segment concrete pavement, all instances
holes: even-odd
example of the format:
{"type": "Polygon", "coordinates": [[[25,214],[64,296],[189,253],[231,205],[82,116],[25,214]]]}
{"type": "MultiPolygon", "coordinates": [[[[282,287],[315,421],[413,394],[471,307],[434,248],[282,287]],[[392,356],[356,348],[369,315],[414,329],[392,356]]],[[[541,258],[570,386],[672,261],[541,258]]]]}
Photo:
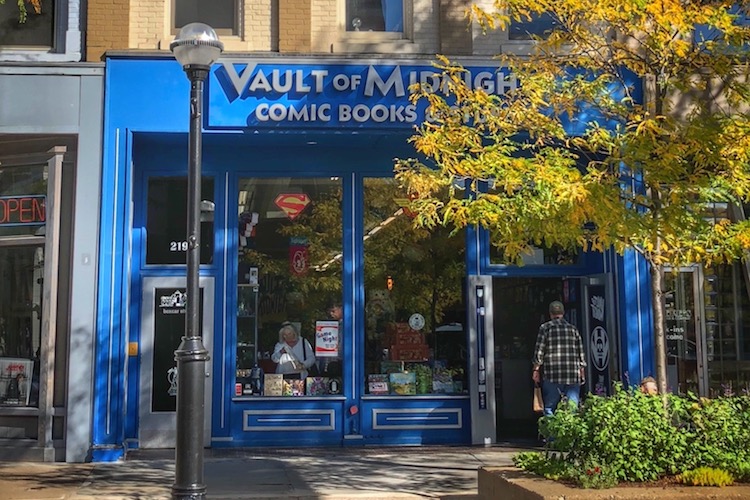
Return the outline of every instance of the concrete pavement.
{"type": "MultiPolygon", "coordinates": [[[[511,456],[524,448],[497,445],[489,447],[424,446],[420,447],[353,448],[248,449],[206,450],[204,458],[207,498],[219,500],[240,499],[354,499],[358,500],[423,498],[456,499],[476,498],[478,469],[484,466],[500,466],[512,464],[511,456]]],[[[130,452],[126,461],[117,463],[73,464],[0,463],[0,499],[15,500],[70,499],[74,500],[169,499],[174,478],[174,450],[150,450],[130,452]]]]}

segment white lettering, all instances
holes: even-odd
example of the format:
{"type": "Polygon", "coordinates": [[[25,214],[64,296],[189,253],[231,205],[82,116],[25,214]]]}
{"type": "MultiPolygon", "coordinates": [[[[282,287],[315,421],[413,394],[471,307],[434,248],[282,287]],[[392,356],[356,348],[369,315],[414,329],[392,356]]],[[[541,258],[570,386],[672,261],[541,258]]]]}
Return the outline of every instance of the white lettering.
{"type": "Polygon", "coordinates": [[[351,108],[349,105],[343,104],[339,106],[339,122],[346,122],[351,120],[351,108]]]}
{"type": "Polygon", "coordinates": [[[319,106],[317,115],[319,121],[329,122],[331,119],[330,113],[331,109],[331,104],[323,104],[319,106]]]}
{"type": "Polygon", "coordinates": [[[268,115],[268,111],[269,105],[268,104],[260,103],[256,108],[254,113],[257,120],[261,122],[265,122],[269,119],[268,115]]]}
{"type": "Polygon", "coordinates": [[[289,110],[288,120],[293,121],[309,121],[308,107],[304,106],[298,111],[292,106],[289,110]]]}
{"type": "Polygon", "coordinates": [[[357,89],[359,85],[361,82],[361,75],[359,74],[353,74],[351,78],[351,88],[352,90],[357,89]]]}
{"type": "Polygon", "coordinates": [[[338,74],[333,77],[333,86],[335,90],[339,91],[343,91],[348,90],[349,86],[349,77],[344,74],[338,74]]]}
{"type": "Polygon", "coordinates": [[[372,120],[377,123],[381,123],[389,119],[389,109],[385,105],[379,104],[374,106],[371,110],[371,114],[372,120]]]}
{"type": "Polygon", "coordinates": [[[416,122],[417,118],[416,106],[414,105],[410,105],[405,107],[405,111],[406,111],[405,117],[406,121],[411,123],[416,122]]]}
{"type": "Polygon", "coordinates": [[[269,116],[272,121],[280,121],[284,120],[287,114],[287,109],[284,105],[280,104],[274,104],[270,106],[269,112],[269,116]]]}
{"type": "Polygon", "coordinates": [[[299,93],[308,93],[312,88],[304,83],[304,75],[302,70],[297,70],[295,73],[295,81],[296,79],[295,90],[299,93]]]}
{"type": "Polygon", "coordinates": [[[489,94],[493,94],[495,91],[495,87],[493,79],[493,74],[489,72],[479,72],[474,79],[474,88],[480,88],[489,94]]]}
{"type": "Polygon", "coordinates": [[[331,109],[331,105],[327,103],[319,105],[306,105],[299,108],[292,106],[288,107],[278,103],[270,105],[265,103],[261,103],[257,107],[254,113],[256,119],[261,122],[272,121],[292,121],[303,122],[316,121],[329,122],[331,119],[330,113],[331,109]]]}
{"type": "Polygon", "coordinates": [[[355,121],[361,123],[366,122],[369,118],[370,113],[367,105],[359,104],[353,107],[353,116],[355,121]]]}
{"type": "Polygon", "coordinates": [[[507,75],[503,73],[497,73],[497,90],[498,94],[503,95],[509,91],[517,89],[518,85],[517,79],[515,75],[507,75]]]}
{"type": "Polygon", "coordinates": [[[258,71],[248,87],[249,92],[254,92],[257,90],[262,90],[268,92],[272,91],[272,88],[265,74],[262,70],[258,70],[258,71]]]}
{"type": "Polygon", "coordinates": [[[272,86],[275,91],[281,93],[285,93],[289,91],[292,87],[292,79],[289,71],[284,71],[284,78],[285,82],[282,86],[280,71],[278,70],[273,70],[271,74],[272,86]]]}
{"type": "Polygon", "coordinates": [[[249,80],[256,65],[254,64],[248,64],[245,68],[241,75],[238,75],[234,65],[228,62],[223,62],[222,65],[234,89],[238,95],[242,95],[243,92],[249,80]]]}
{"type": "Polygon", "coordinates": [[[320,94],[324,88],[324,79],[328,74],[328,70],[312,70],[310,75],[314,78],[315,92],[320,94]]]}
{"type": "Polygon", "coordinates": [[[401,73],[400,66],[395,67],[386,81],[384,82],[373,66],[369,66],[368,72],[365,84],[364,96],[371,97],[374,95],[374,89],[376,86],[381,95],[385,96],[394,88],[396,97],[403,97],[405,94],[404,82],[401,73]]]}

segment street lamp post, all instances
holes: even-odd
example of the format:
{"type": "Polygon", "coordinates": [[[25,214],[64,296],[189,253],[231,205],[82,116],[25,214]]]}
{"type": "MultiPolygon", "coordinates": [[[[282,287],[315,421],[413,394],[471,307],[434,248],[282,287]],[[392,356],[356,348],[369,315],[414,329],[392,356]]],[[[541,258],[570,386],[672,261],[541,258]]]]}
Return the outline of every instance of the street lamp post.
{"type": "Polygon", "coordinates": [[[175,481],[172,487],[172,499],[204,499],[206,492],[203,467],[205,374],[208,352],[204,346],[200,329],[200,292],[199,287],[200,237],[201,163],[202,139],[203,85],[212,64],[221,54],[224,46],[210,26],[200,23],[191,23],[182,28],[170,48],[186,73],[191,85],[188,170],[187,225],[187,253],[186,320],[185,335],[175,353],[178,377],[177,400],[177,420],[175,454],[175,481]]]}

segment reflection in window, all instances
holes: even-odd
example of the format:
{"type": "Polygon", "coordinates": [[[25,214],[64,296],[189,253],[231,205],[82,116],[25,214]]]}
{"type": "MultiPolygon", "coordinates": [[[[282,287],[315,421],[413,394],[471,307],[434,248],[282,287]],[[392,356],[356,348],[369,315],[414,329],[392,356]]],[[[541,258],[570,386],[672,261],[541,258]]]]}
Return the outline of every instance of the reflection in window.
{"type": "Polygon", "coordinates": [[[750,301],[748,297],[747,278],[741,268],[744,264],[736,263],[729,265],[720,265],[705,268],[703,288],[705,313],[706,337],[706,355],[708,370],[710,395],[715,396],[730,393],[740,394],[750,389],[750,324],[745,320],[750,314],[750,301]]]}
{"type": "Polygon", "coordinates": [[[403,0],[347,0],[347,31],[403,32],[403,0]]]}
{"type": "Polygon", "coordinates": [[[55,11],[54,0],[41,0],[37,8],[31,3],[25,2],[27,13],[25,22],[19,22],[19,10],[15,1],[8,1],[0,7],[0,46],[41,47],[53,47],[53,42],[55,11]]]}
{"type": "MultiPolygon", "coordinates": [[[[342,185],[338,178],[284,178],[262,179],[253,178],[239,180],[238,205],[238,260],[236,333],[237,347],[235,395],[293,396],[338,394],[342,392],[342,352],[346,339],[340,311],[342,292],[342,185]],[[303,347],[306,341],[311,349],[299,348],[295,350],[294,359],[274,360],[282,326],[288,322],[294,328],[303,347]],[[304,369],[295,367],[295,360],[302,365],[309,364],[312,356],[314,364],[304,369]],[[262,369],[266,377],[261,381],[257,368],[262,369]]],[[[294,349],[297,344],[292,341],[289,345],[294,349]]]]}
{"type": "Polygon", "coordinates": [[[0,289],[0,405],[11,406],[38,406],[38,377],[40,348],[42,325],[42,309],[44,258],[43,245],[0,248],[0,281],[3,285],[0,289]]]}
{"type": "Polygon", "coordinates": [[[414,228],[408,212],[399,207],[399,201],[407,198],[398,189],[393,179],[366,179],[364,186],[364,258],[366,358],[366,392],[370,394],[391,394],[402,395],[440,393],[452,394],[465,392],[466,342],[462,290],[465,248],[462,235],[450,236],[448,229],[438,228],[431,231],[414,228]]]}
{"type": "Polygon", "coordinates": [[[207,24],[213,28],[219,33],[228,34],[234,34],[236,30],[236,15],[237,11],[236,0],[214,0],[207,2],[196,0],[175,0],[174,26],[178,30],[187,24],[195,22],[199,22],[207,24]]]}

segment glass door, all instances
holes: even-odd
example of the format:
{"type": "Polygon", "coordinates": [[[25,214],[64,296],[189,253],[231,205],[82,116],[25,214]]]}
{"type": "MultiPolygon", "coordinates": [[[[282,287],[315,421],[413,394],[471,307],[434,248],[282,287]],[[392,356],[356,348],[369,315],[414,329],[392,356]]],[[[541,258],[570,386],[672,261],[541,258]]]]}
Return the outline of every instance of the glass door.
{"type": "MultiPolygon", "coordinates": [[[[699,267],[686,267],[665,270],[665,325],[667,356],[667,385],[669,391],[680,394],[690,392],[703,395],[707,393],[705,370],[705,347],[701,317],[702,299],[700,295],[701,273],[699,267]]],[[[716,306],[706,302],[704,317],[708,324],[716,319],[716,306]]]]}
{"type": "Polygon", "coordinates": [[[750,313],[750,302],[746,283],[739,263],[704,268],[703,297],[705,302],[706,346],[708,388],[710,396],[737,394],[750,389],[750,325],[744,320],[750,313]]]}

